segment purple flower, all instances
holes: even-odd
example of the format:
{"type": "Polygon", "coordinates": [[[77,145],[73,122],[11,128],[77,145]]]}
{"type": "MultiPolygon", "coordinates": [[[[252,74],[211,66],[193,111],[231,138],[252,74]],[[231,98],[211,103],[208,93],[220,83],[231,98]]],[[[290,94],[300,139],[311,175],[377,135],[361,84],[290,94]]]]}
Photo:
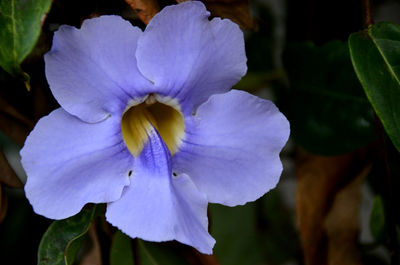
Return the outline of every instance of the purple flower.
{"type": "Polygon", "coordinates": [[[70,26],[62,26],[55,34],[51,51],[45,55],[46,74],[51,90],[61,107],[40,120],[27,139],[21,152],[22,162],[28,176],[25,192],[36,213],[55,219],[62,219],[77,214],[86,203],[107,203],[106,219],[129,236],[152,241],[176,240],[194,247],[204,253],[211,253],[215,241],[208,233],[207,206],[208,202],[234,206],[255,200],[277,185],[282,169],[279,154],[289,136],[289,123],[272,102],[255,97],[245,92],[229,89],[246,73],[246,60],[243,35],[238,26],[229,20],[216,18],[208,20],[209,14],[201,2],[194,1],[166,7],[152,19],[144,32],[117,16],[104,16],[84,21],[80,30],[70,26]]]}

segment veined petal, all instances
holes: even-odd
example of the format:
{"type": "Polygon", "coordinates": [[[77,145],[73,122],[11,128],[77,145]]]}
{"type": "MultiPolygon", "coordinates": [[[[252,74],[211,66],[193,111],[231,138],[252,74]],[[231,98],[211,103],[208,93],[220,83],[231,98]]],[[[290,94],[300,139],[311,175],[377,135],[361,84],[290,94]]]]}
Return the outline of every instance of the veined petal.
{"type": "Polygon", "coordinates": [[[85,20],[80,29],[64,25],[54,34],[52,49],[45,56],[45,64],[46,76],[53,94],[61,106],[68,112],[88,122],[97,122],[105,119],[108,115],[121,112],[125,108],[128,101],[132,98],[140,97],[144,95],[141,91],[147,86],[152,85],[138,72],[135,54],[138,38],[142,33],[140,29],[132,26],[129,22],[117,16],[101,16],[101,17],[85,20]]]}
{"type": "Polygon", "coordinates": [[[53,219],[63,219],[78,213],[85,204],[90,202],[95,203],[111,202],[120,198],[124,186],[130,184],[128,175],[133,165],[133,159],[123,142],[120,130],[120,122],[116,119],[110,118],[102,122],[94,124],[88,124],[60,109],[54,111],[48,116],[41,119],[28,137],[21,152],[22,164],[28,176],[27,182],[25,186],[25,193],[35,212],[53,219]]]}
{"type": "Polygon", "coordinates": [[[247,69],[243,34],[237,25],[228,19],[213,18],[210,22],[208,19],[209,13],[200,1],[190,1],[172,6],[168,6],[154,16],[139,39],[136,54],[139,69],[143,75],[153,82],[155,86],[155,92],[165,96],[179,99],[184,113],[190,113],[199,105],[204,102],[213,94],[227,92],[245,73],[247,69]]]}
{"type": "Polygon", "coordinates": [[[203,253],[211,253],[215,240],[207,233],[207,201],[204,195],[199,192],[189,178],[183,175],[173,180],[170,164],[170,155],[168,149],[157,132],[154,130],[141,154],[135,161],[135,165],[130,186],[126,187],[120,200],[108,204],[106,217],[109,222],[131,237],[136,237],[155,242],[174,240],[193,246],[203,253]]]}
{"type": "Polygon", "coordinates": [[[177,172],[183,172],[187,173],[199,189],[207,195],[210,202],[233,206],[255,200],[277,185],[282,169],[282,164],[278,155],[288,139],[289,133],[289,124],[286,118],[279,111],[272,102],[258,98],[242,91],[233,90],[225,94],[214,95],[205,103],[199,107],[197,113],[192,122],[187,124],[186,139],[173,159],[173,170],[177,172]]]}

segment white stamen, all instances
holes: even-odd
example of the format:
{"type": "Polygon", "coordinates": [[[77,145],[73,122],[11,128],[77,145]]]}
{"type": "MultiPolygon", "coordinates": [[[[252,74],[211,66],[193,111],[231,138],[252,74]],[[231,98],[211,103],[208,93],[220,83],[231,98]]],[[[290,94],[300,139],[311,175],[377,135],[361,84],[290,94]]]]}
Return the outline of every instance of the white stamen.
{"type": "Polygon", "coordinates": [[[155,96],[153,95],[155,94],[151,94],[146,98],[145,102],[147,105],[151,105],[155,103],[157,100],[155,96]]]}

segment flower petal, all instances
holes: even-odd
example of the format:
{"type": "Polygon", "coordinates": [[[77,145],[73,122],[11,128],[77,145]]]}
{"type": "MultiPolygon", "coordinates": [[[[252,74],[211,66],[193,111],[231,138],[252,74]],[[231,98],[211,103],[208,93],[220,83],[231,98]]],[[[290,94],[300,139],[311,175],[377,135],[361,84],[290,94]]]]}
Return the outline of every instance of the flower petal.
{"type": "Polygon", "coordinates": [[[187,123],[186,138],[180,149],[173,158],[173,171],[183,172],[189,175],[200,191],[207,194],[209,202],[233,206],[255,200],[277,185],[282,169],[279,153],[288,139],[289,133],[289,124],[286,118],[279,111],[272,102],[258,98],[242,91],[233,90],[225,94],[212,96],[207,102],[200,106],[192,123],[187,123]]]}
{"type": "Polygon", "coordinates": [[[46,76],[53,94],[61,106],[68,112],[88,122],[97,122],[103,120],[110,114],[121,111],[125,108],[127,101],[131,98],[144,96],[140,92],[145,87],[151,85],[140,73],[137,68],[135,55],[137,40],[142,33],[140,29],[132,26],[129,22],[117,16],[101,16],[101,17],[85,20],[80,29],[70,26],[61,26],[54,36],[52,48],[45,56],[46,76]]]}
{"type": "Polygon", "coordinates": [[[135,166],[130,186],[125,189],[121,198],[117,201],[110,203],[107,208],[106,217],[109,222],[131,237],[138,237],[146,240],[160,242],[160,241],[175,240],[192,246],[204,253],[211,253],[215,240],[207,233],[207,201],[204,195],[199,192],[189,178],[183,175],[173,180],[170,165],[170,155],[166,146],[157,132],[154,131],[140,156],[135,161],[135,166]]]}
{"type": "Polygon", "coordinates": [[[129,184],[129,171],[133,165],[133,159],[123,143],[119,120],[110,118],[100,123],[93,124],[85,123],[60,108],[54,111],[48,116],[41,119],[28,137],[21,152],[22,164],[28,176],[25,191],[27,197],[32,205],[35,212],[53,219],[62,219],[78,213],[85,204],[90,202],[97,203],[110,202],[120,198],[124,186],[129,184]]]}
{"type": "Polygon", "coordinates": [[[228,19],[213,18],[210,22],[208,19],[209,13],[200,1],[190,1],[175,5],[166,7],[152,18],[145,31],[139,39],[136,54],[139,70],[145,76],[155,84],[155,92],[168,97],[178,98],[183,108],[183,113],[191,113],[193,109],[205,101],[213,94],[227,92],[245,73],[247,69],[243,34],[237,25],[228,19]]]}

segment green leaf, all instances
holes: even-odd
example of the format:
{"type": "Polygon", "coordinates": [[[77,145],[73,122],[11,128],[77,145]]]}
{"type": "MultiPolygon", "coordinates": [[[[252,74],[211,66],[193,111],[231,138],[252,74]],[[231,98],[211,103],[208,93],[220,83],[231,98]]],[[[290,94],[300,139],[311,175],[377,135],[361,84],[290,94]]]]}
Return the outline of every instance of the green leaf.
{"type": "Polygon", "coordinates": [[[111,248],[110,259],[110,265],[133,265],[134,263],[133,255],[132,251],[131,238],[127,236],[120,231],[117,231],[115,235],[114,236],[111,248]]]}
{"type": "Polygon", "coordinates": [[[27,79],[27,74],[21,72],[20,65],[33,48],[40,34],[41,28],[41,22],[45,15],[49,11],[52,0],[0,0],[0,65],[4,70],[13,75],[24,75],[27,79]]]}
{"type": "Polygon", "coordinates": [[[297,255],[299,243],[298,244],[297,234],[293,225],[290,213],[281,200],[279,193],[276,189],[269,192],[264,196],[255,202],[248,203],[244,206],[228,207],[216,204],[210,204],[209,209],[211,216],[211,235],[215,238],[217,242],[214,248],[214,252],[221,265],[243,265],[266,264],[284,264],[292,259],[297,255]]]}
{"type": "Polygon", "coordinates": [[[237,206],[233,208],[215,204],[208,205],[212,217],[211,230],[211,235],[215,238],[217,243],[214,248],[214,252],[217,258],[222,265],[244,265],[263,264],[264,258],[264,251],[260,243],[260,235],[257,230],[256,209],[256,203],[249,203],[244,206],[237,206]]]}
{"type": "Polygon", "coordinates": [[[385,129],[395,146],[400,152],[400,55],[400,27],[392,23],[384,22],[371,26],[366,30],[351,34],[349,38],[349,45],[351,57],[355,71],[360,81],[369,100],[373,106],[385,129]]]}
{"type": "Polygon", "coordinates": [[[380,196],[376,196],[374,199],[371,213],[370,218],[370,229],[371,233],[375,239],[379,242],[385,241],[384,240],[386,235],[385,232],[385,215],[384,204],[382,199],[380,196]]]}
{"type": "Polygon", "coordinates": [[[347,44],[339,41],[334,41],[318,47],[310,43],[297,43],[289,46],[284,55],[284,63],[288,74],[290,85],[289,91],[280,95],[282,110],[287,116],[291,123],[292,135],[297,144],[313,153],[325,155],[335,155],[350,152],[368,144],[376,139],[373,112],[352,67],[347,44]]]}
{"type": "Polygon", "coordinates": [[[39,247],[38,256],[38,265],[56,265],[67,264],[65,265],[73,264],[75,257],[79,250],[85,235],[90,227],[91,222],[95,215],[96,211],[96,206],[89,210],[85,209],[78,214],[67,219],[54,221],[42,237],[39,247]]]}
{"type": "Polygon", "coordinates": [[[138,240],[138,247],[140,260],[142,265],[191,265],[188,261],[174,249],[167,245],[162,243],[156,243],[138,240]]]}

